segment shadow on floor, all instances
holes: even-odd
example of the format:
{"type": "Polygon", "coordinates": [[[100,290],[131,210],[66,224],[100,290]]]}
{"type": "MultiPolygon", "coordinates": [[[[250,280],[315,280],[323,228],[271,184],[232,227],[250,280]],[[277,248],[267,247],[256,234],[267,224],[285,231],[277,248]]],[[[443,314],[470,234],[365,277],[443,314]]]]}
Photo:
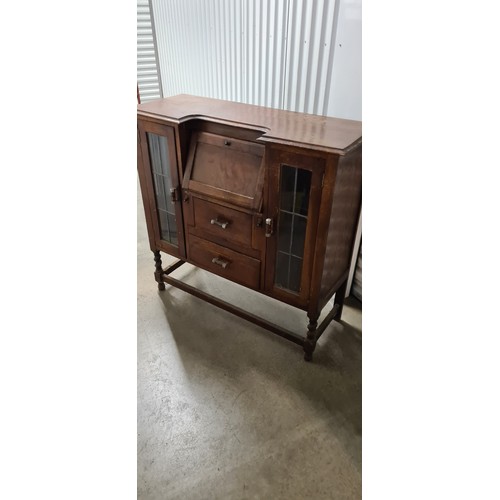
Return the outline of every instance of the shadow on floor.
{"type": "MultiPolygon", "coordinates": [[[[302,348],[292,343],[188,294],[167,285],[166,291],[159,293],[170,328],[186,374],[192,384],[209,391],[213,380],[219,377],[229,377],[243,392],[250,387],[256,387],[272,398],[284,393],[287,398],[307,401],[310,410],[323,416],[331,425],[337,437],[360,471],[361,463],[361,331],[345,322],[332,322],[321,338],[315,351],[313,364],[304,362],[302,348]]],[[[307,318],[304,312],[286,308],[265,296],[257,307],[266,307],[268,315],[274,316],[274,309],[278,312],[273,321],[281,325],[286,315],[290,315],[296,331],[306,331],[307,318]]],[[[350,309],[359,311],[362,305],[355,298],[347,298],[344,310],[344,318],[350,309]]],[[[248,301],[248,297],[238,297],[239,287],[230,284],[234,298],[248,301]]],[[[266,400],[261,411],[270,411],[266,404],[272,404],[272,400],[266,400]]],[[[204,290],[217,295],[218,285],[211,290],[204,290]]]]}

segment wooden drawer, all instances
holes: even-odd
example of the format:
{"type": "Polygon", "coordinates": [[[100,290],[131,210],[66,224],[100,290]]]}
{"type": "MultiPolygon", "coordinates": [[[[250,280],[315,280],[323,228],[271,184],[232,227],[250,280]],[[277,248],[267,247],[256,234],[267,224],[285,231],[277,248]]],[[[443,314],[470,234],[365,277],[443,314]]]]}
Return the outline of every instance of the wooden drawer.
{"type": "Polygon", "coordinates": [[[204,240],[189,233],[189,260],[196,265],[221,276],[254,289],[258,289],[260,284],[260,261],[211,242],[204,240]]]}
{"type": "Polygon", "coordinates": [[[243,251],[252,246],[252,216],[249,214],[194,197],[192,198],[194,218],[193,219],[194,232],[205,238],[223,245],[228,242],[242,247],[243,251]]]}

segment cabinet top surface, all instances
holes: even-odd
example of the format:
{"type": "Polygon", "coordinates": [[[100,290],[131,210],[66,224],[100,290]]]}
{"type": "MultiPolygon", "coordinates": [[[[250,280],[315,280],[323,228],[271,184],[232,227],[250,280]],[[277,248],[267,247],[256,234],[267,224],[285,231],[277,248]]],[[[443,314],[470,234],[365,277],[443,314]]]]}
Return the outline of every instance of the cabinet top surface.
{"type": "Polygon", "coordinates": [[[263,142],[271,142],[343,154],[361,142],[362,122],[294,112],[222,100],[186,95],[184,94],[148,102],[138,105],[138,116],[151,117],[170,122],[181,123],[194,119],[201,119],[236,126],[261,130],[263,135],[257,140],[263,142]]]}

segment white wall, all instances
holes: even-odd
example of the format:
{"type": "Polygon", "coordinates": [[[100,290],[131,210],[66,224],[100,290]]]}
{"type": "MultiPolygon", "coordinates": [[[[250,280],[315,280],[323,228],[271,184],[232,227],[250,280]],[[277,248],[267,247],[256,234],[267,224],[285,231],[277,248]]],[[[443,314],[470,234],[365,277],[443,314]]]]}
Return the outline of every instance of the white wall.
{"type": "Polygon", "coordinates": [[[164,96],[187,93],[316,114],[361,120],[361,0],[168,0],[152,0],[162,86],[164,96]]]}
{"type": "Polygon", "coordinates": [[[340,0],[337,27],[335,54],[332,69],[333,73],[327,115],[356,120],[362,120],[362,51],[361,44],[362,40],[361,21],[361,0],[340,0]]]}

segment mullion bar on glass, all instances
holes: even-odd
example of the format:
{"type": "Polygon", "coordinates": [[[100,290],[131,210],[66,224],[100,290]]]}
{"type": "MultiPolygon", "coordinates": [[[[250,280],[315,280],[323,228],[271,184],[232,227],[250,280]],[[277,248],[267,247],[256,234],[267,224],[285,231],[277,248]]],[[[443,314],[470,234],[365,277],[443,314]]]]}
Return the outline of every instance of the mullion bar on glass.
{"type": "Polygon", "coordinates": [[[294,254],[290,254],[286,252],[280,251],[278,251],[278,253],[282,253],[280,254],[291,256],[298,259],[303,260],[303,258],[294,254]]]}
{"type": "Polygon", "coordinates": [[[162,239],[165,239],[166,241],[170,241],[170,236],[168,220],[168,216],[167,212],[159,208],[158,212],[160,223],[160,228],[162,239]]]}
{"type": "Polygon", "coordinates": [[[295,215],[297,217],[304,218],[302,219],[307,219],[307,215],[305,215],[299,214],[294,212],[281,209],[280,208],[280,212],[286,213],[291,215],[295,215]]]}
{"type": "Polygon", "coordinates": [[[163,175],[167,177],[170,178],[170,174],[169,169],[170,164],[168,154],[168,144],[166,138],[162,137],[159,145],[160,151],[160,162],[162,176],[163,175]]]}
{"type": "Polygon", "coordinates": [[[307,226],[307,218],[301,217],[294,215],[293,220],[292,235],[292,239],[290,249],[290,255],[296,255],[302,259],[304,252],[304,246],[306,234],[307,226]]]}
{"type": "Polygon", "coordinates": [[[159,174],[154,173],[154,182],[155,192],[157,200],[157,205],[159,209],[165,209],[166,207],[166,202],[164,192],[164,190],[162,186],[162,181],[159,175],[159,174]]]}
{"type": "Polygon", "coordinates": [[[309,198],[312,172],[287,165],[282,165],[280,171],[280,194],[278,228],[278,242],[275,278],[275,285],[296,292],[300,291],[307,221],[309,198]]]}
{"type": "Polygon", "coordinates": [[[308,216],[309,199],[312,174],[309,170],[297,169],[297,185],[301,187],[296,191],[294,203],[293,211],[297,214],[308,216]]]}
{"type": "Polygon", "coordinates": [[[280,198],[280,210],[283,210],[289,213],[293,213],[293,203],[295,180],[295,175],[294,168],[284,165],[281,168],[280,198]]]}
{"type": "MultiPolygon", "coordinates": [[[[297,169],[293,169],[295,170],[293,194],[293,199],[292,208],[296,207],[295,206],[296,195],[297,187],[297,169]]],[[[295,215],[292,215],[291,229],[290,238],[289,252],[287,253],[291,254],[291,250],[293,241],[294,216],[295,215]]],[[[290,283],[291,259],[289,259],[289,260],[288,273],[288,288],[290,288],[289,281],[290,283]]]]}
{"type": "MultiPolygon", "coordinates": [[[[291,254],[291,250],[293,241],[293,235],[294,219],[294,215],[292,215],[292,219],[290,237],[290,243],[288,251],[289,256],[291,254]]],[[[291,258],[289,259],[288,272],[288,284],[287,288],[291,289],[290,288],[290,282],[291,262],[291,258]]]]}
{"type": "Polygon", "coordinates": [[[289,252],[290,247],[291,243],[291,229],[293,221],[293,214],[291,214],[280,211],[279,219],[278,224],[278,250],[286,252],[289,252]]]}
{"type": "Polygon", "coordinates": [[[175,214],[175,208],[170,205],[170,191],[172,187],[172,183],[170,171],[170,163],[167,138],[148,132],[147,135],[151,167],[158,211],[158,216],[160,228],[161,238],[171,244],[178,245],[177,228],[175,214]]]}
{"type": "Polygon", "coordinates": [[[160,136],[156,136],[156,139],[158,147],[158,158],[157,173],[161,181],[160,183],[163,197],[164,201],[164,205],[163,207],[165,211],[168,211],[168,199],[167,194],[170,188],[170,175],[166,176],[165,173],[165,169],[168,169],[168,158],[165,154],[166,142],[167,144],[166,138],[160,136]]]}

